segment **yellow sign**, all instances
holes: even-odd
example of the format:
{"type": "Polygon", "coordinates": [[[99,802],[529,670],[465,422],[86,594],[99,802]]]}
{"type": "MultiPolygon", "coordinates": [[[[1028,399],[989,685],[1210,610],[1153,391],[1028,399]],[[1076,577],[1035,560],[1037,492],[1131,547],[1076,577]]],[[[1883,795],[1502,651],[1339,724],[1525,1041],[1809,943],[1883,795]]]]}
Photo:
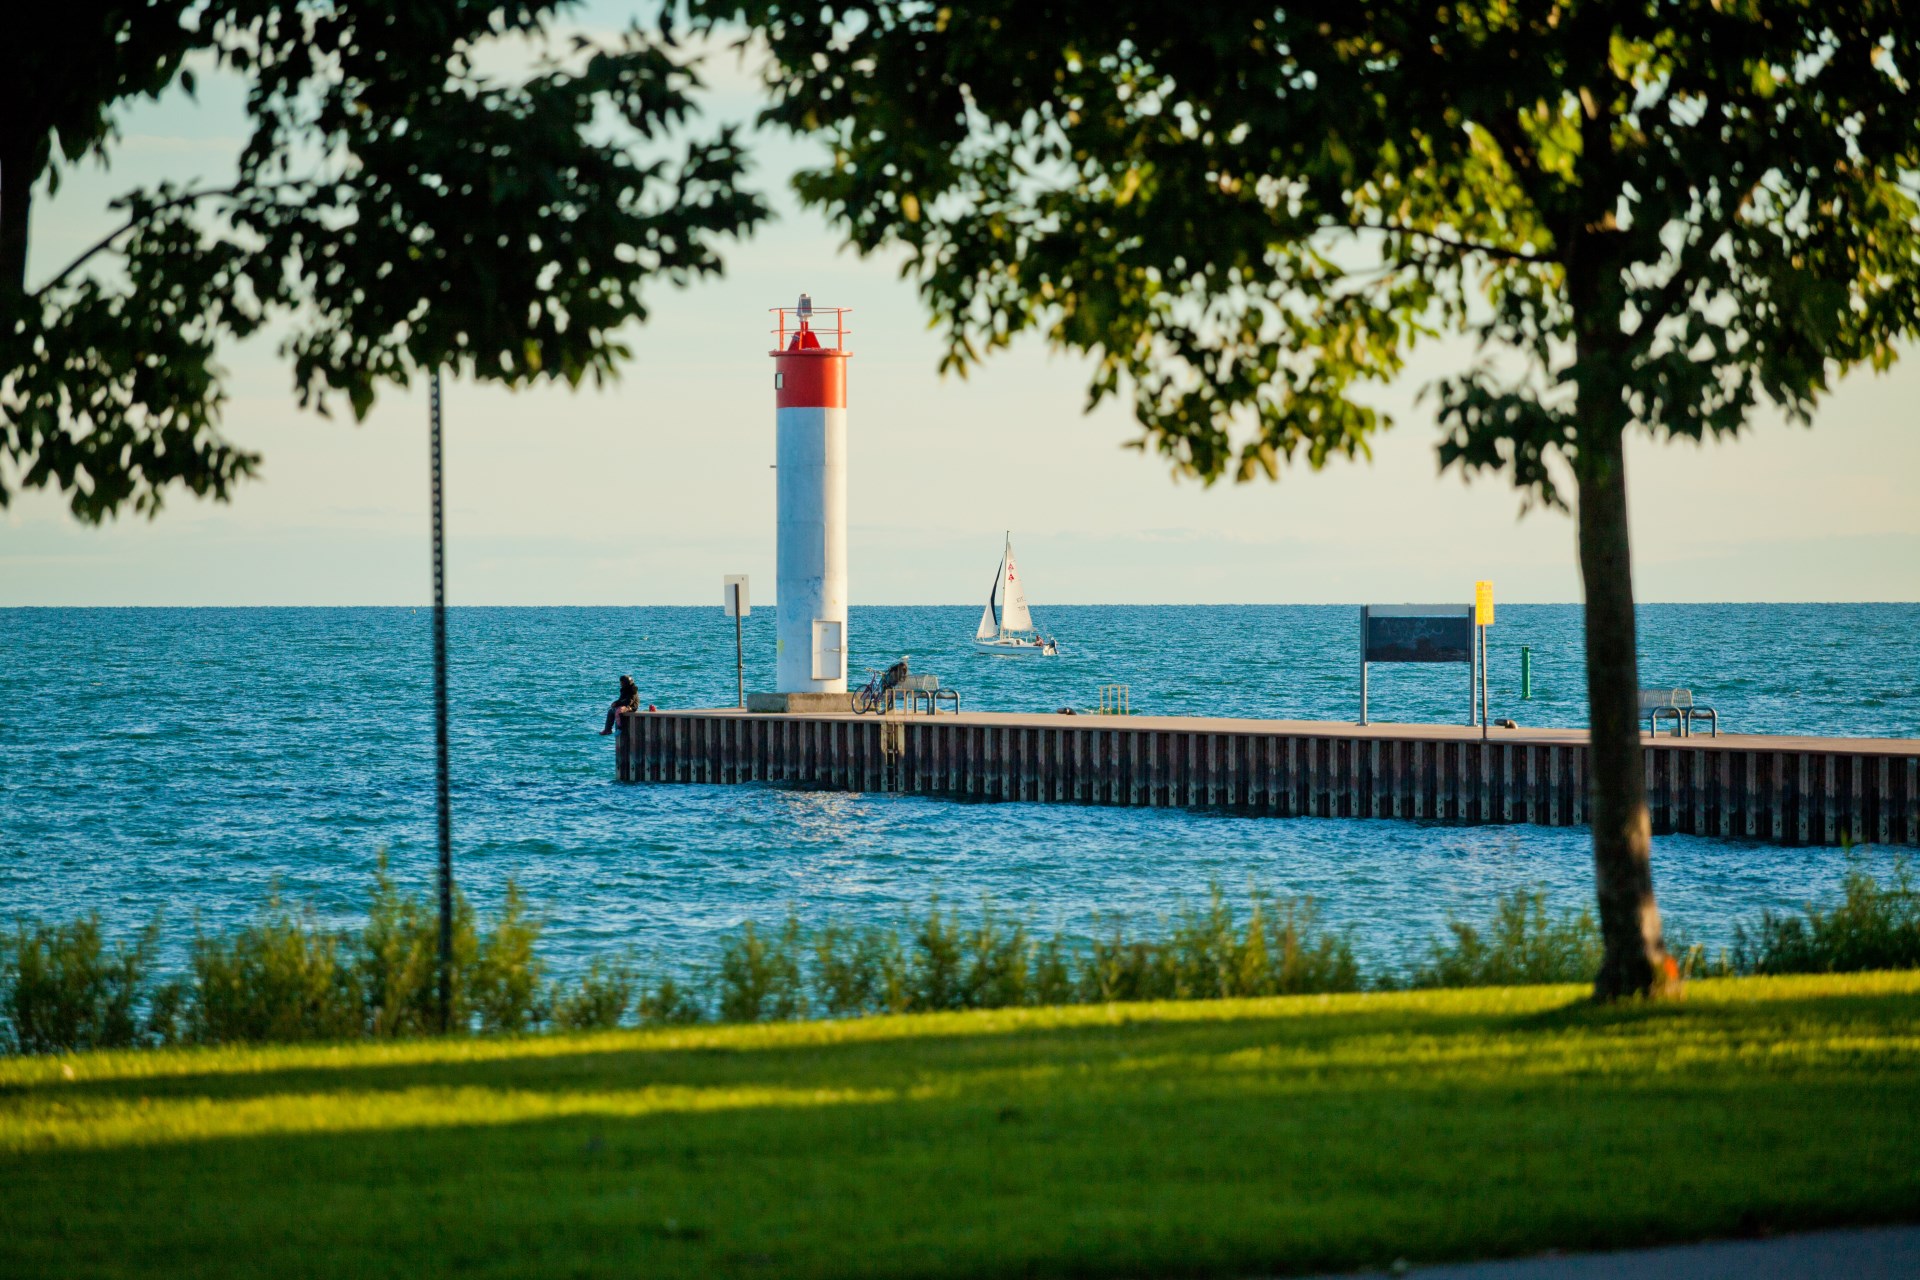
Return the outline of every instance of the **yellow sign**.
{"type": "Polygon", "coordinates": [[[1492,581],[1480,580],[1475,583],[1475,625],[1480,626],[1493,626],[1495,618],[1492,581]]]}

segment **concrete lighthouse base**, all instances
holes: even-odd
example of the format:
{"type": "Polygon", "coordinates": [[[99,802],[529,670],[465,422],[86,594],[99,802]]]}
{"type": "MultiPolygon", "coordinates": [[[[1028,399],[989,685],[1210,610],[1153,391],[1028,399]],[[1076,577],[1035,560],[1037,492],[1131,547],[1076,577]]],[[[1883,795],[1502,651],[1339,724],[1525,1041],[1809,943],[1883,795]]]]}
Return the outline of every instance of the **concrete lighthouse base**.
{"type": "Polygon", "coordinates": [[[781,693],[756,692],[747,694],[746,705],[749,713],[796,714],[828,714],[852,712],[852,694],[848,692],[803,692],[781,693]]]}

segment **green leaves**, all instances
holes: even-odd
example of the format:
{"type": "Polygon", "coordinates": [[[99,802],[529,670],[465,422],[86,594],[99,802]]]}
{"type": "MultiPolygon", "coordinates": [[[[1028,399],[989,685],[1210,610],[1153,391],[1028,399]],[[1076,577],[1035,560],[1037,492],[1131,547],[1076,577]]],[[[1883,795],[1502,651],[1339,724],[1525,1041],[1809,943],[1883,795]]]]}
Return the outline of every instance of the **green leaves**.
{"type": "Polygon", "coordinates": [[[796,183],[864,252],[898,246],[959,372],[1024,332],[1095,359],[1088,402],[1128,398],[1148,447],[1200,478],[1275,476],[1284,462],[1359,455],[1387,421],[1367,404],[1367,386],[1400,375],[1412,344],[1440,332],[1473,338],[1481,357],[1428,387],[1441,416],[1443,465],[1506,472],[1531,500],[1558,503],[1550,460],[1578,458],[1583,430],[1627,427],[1689,438],[1738,431],[1762,398],[1802,417],[1840,369],[1862,360],[1883,367],[1920,322],[1915,173],[1920,171],[1920,99],[1893,68],[1920,66],[1920,21],[1900,6],[1637,6],[1207,5],[993,1],[950,11],[880,0],[796,6],[785,0],[698,0],[706,21],[746,20],[770,48],[768,121],[821,138],[835,158],[796,183]],[[1603,397],[1582,429],[1578,389],[1603,397]]]}
{"type": "Polygon", "coordinates": [[[0,231],[0,506],[20,487],[58,487],[80,518],[96,522],[127,506],[152,513],[173,485],[220,498],[259,461],[221,437],[224,376],[213,360],[220,345],[274,323],[300,402],[325,414],[342,401],[357,419],[369,413],[381,388],[435,366],[490,382],[608,380],[627,355],[620,328],[647,315],[647,289],[718,272],[720,244],[753,228],[766,210],[743,186],[745,155],[732,130],[692,131],[695,67],[668,39],[635,30],[611,41],[553,40],[545,32],[560,3],[418,5],[396,0],[229,0],[209,7],[160,4],[94,14],[62,43],[20,42],[0,58],[0,75],[76,84],[92,97],[0,113],[0,167],[9,175],[0,231]],[[189,79],[190,53],[246,76],[251,129],[232,185],[191,190],[169,185],[127,194],[122,228],[66,272],[39,282],[24,278],[26,207],[13,173],[50,177],[50,138],[69,156],[110,153],[115,104],[189,79]],[[492,77],[475,69],[512,60],[528,45],[536,51],[519,74],[492,77]]]}

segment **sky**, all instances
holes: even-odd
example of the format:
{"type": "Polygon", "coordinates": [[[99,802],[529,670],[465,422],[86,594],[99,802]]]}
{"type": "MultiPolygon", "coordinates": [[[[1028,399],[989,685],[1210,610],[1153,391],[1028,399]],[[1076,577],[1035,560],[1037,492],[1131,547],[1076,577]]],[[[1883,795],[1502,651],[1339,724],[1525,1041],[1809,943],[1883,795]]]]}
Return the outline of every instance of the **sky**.
{"type": "MultiPolygon", "coordinates": [[[[824,222],[782,194],[787,175],[815,155],[806,140],[759,139],[755,181],[776,200],[778,219],[728,254],[724,279],[652,294],[650,323],[631,334],[635,358],[614,387],[509,391],[453,382],[445,395],[450,603],[476,605],[718,604],[723,574],[751,574],[756,604],[774,597],[773,410],[767,311],[808,291],[819,305],[850,306],[850,582],[854,604],[969,603],[982,595],[1011,529],[1032,603],[1340,603],[1467,599],[1475,579],[1492,579],[1503,602],[1566,602],[1580,599],[1571,519],[1551,510],[1526,513],[1505,480],[1438,473],[1433,413],[1416,398],[1421,384],[1468,358],[1462,344],[1430,345],[1379,399],[1399,419],[1368,461],[1286,471],[1278,483],[1206,486],[1173,478],[1159,459],[1123,447],[1136,434],[1123,406],[1084,413],[1087,363],[1028,341],[961,380],[935,373],[941,347],[897,261],[854,257],[824,222]]],[[[319,418],[295,406],[290,372],[265,339],[223,353],[231,378],[227,434],[265,456],[261,475],[222,505],[175,493],[159,517],[83,527],[55,494],[24,493],[0,519],[0,605],[417,605],[431,598],[425,391],[386,391],[365,423],[319,418]]],[[[1823,403],[1810,430],[1763,411],[1740,441],[1697,445],[1635,441],[1628,454],[1637,593],[1643,601],[1920,600],[1920,351],[1885,375],[1854,374],[1823,403]]],[[[138,183],[218,176],[231,166],[242,128],[237,84],[205,76],[196,102],[177,94],[127,113],[112,169],[80,168],[34,210],[32,280],[43,279],[109,225],[105,202],[138,183]]],[[[757,100],[751,72],[725,56],[708,69],[714,113],[744,118],[757,100]]],[[[618,25],[618,3],[597,6],[590,20],[618,25]]]]}

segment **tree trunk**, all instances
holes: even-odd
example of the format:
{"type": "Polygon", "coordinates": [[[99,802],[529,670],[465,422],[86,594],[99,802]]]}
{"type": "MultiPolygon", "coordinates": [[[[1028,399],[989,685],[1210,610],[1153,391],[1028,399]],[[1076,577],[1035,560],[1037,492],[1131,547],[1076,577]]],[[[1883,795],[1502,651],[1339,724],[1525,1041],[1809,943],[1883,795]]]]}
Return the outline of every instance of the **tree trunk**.
{"type": "Polygon", "coordinates": [[[1605,5],[1580,10],[1578,40],[1591,88],[1581,88],[1581,142],[1577,191],[1561,241],[1567,248],[1566,285],[1575,349],[1574,366],[1578,550],[1583,582],[1590,735],[1590,801],[1597,899],[1604,952],[1593,995],[1601,1001],[1661,992],[1678,985],[1677,972],[1664,944],[1651,876],[1651,836],[1639,726],[1637,648],[1623,440],[1632,415],[1625,393],[1629,364],[1618,212],[1625,193],[1625,180],[1614,161],[1614,104],[1620,90],[1609,60],[1615,20],[1605,5]]]}
{"type": "Polygon", "coordinates": [[[1598,424],[1594,436],[1582,439],[1577,461],[1579,557],[1585,596],[1586,661],[1590,710],[1591,812],[1597,897],[1604,952],[1593,993],[1599,1001],[1660,991],[1677,981],[1664,941],[1652,883],[1650,829],[1644,775],[1644,756],[1639,734],[1637,649],[1622,431],[1612,424],[1598,424]]]}
{"type": "Polygon", "coordinates": [[[25,291],[28,242],[28,219],[35,175],[33,161],[34,146],[31,137],[21,137],[17,122],[0,122],[0,313],[25,291]]]}

